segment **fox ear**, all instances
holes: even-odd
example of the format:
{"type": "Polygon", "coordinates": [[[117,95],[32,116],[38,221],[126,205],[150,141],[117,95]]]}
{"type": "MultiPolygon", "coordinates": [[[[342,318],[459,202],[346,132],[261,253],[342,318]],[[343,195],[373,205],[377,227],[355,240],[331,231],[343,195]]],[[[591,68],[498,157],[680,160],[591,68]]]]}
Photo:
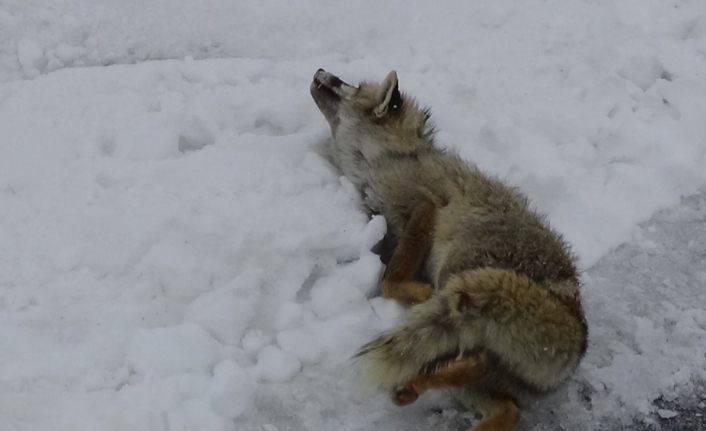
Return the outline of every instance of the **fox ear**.
{"type": "Polygon", "coordinates": [[[401,107],[402,99],[399,91],[397,74],[394,70],[389,72],[387,76],[381,85],[379,100],[380,100],[380,104],[375,107],[374,112],[377,117],[380,118],[386,115],[391,110],[396,110],[401,107]]]}

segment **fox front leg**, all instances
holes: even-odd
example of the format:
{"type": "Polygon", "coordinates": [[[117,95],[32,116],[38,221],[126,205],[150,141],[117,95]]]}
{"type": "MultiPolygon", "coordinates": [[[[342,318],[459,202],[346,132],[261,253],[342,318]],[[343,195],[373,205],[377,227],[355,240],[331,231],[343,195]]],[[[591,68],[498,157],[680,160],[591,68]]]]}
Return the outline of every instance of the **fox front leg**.
{"type": "Polygon", "coordinates": [[[415,280],[415,276],[419,273],[431,248],[433,230],[436,214],[436,207],[431,201],[424,201],[415,208],[402,233],[385,270],[381,282],[381,289],[385,297],[394,299],[405,305],[412,305],[426,301],[433,295],[433,289],[431,284],[415,280]]]}

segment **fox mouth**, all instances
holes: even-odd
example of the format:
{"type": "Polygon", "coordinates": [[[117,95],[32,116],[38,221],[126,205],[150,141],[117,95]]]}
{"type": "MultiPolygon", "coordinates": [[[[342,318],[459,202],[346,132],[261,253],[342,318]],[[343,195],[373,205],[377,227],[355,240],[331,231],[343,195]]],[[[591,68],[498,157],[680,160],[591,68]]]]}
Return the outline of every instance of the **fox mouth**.
{"type": "Polygon", "coordinates": [[[318,69],[314,75],[313,79],[310,86],[310,92],[317,106],[329,123],[333,126],[336,120],[339,107],[343,99],[351,96],[357,89],[357,88],[346,83],[336,76],[322,69],[318,69]]]}
{"type": "MultiPolygon", "coordinates": [[[[340,88],[343,83],[341,79],[331,74],[326,72],[322,69],[319,69],[314,76],[311,86],[312,93],[321,93],[322,96],[334,99],[335,100],[340,100],[340,95],[333,89],[340,88]]],[[[315,100],[316,96],[314,96],[315,100]]]]}

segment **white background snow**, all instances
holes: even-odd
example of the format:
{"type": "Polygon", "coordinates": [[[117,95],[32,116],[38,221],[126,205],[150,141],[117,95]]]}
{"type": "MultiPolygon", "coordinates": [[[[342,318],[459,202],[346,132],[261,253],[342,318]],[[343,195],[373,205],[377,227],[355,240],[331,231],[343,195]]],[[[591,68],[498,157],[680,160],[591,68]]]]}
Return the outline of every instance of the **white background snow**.
{"type": "Polygon", "coordinates": [[[320,154],[319,144],[329,131],[307,92],[312,73],[321,66],[354,83],[362,79],[382,79],[388,70],[397,69],[402,88],[433,108],[439,143],[524,190],[574,246],[585,272],[584,298],[591,330],[589,353],[575,376],[559,392],[527,408],[521,427],[526,430],[619,428],[656,417],[655,401],[689,393],[693,382],[706,378],[706,234],[706,200],[698,197],[706,183],[706,3],[702,0],[558,0],[302,2],[201,0],[0,0],[0,431],[152,430],[459,430],[472,425],[472,415],[458,410],[442,393],[426,395],[414,405],[399,409],[382,394],[359,387],[349,359],[358,346],[395,322],[404,311],[382,298],[368,298],[382,267],[370,248],[385,232],[384,220],[362,215],[354,192],[320,154]]]}

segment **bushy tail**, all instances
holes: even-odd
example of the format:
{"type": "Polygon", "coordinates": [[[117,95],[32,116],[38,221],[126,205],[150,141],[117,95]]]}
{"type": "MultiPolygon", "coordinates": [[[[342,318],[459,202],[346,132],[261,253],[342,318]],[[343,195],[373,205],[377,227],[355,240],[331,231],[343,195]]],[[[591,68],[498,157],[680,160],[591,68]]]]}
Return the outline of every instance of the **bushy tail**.
{"type": "Polygon", "coordinates": [[[440,357],[455,356],[460,344],[459,332],[453,328],[455,324],[448,319],[449,311],[447,295],[439,294],[425,302],[412,308],[405,324],[387,332],[362,347],[356,356],[363,365],[366,376],[373,382],[385,387],[390,388],[412,376],[418,374],[422,368],[433,362],[438,362],[440,357]]]}
{"type": "Polygon", "coordinates": [[[548,389],[563,379],[577,364],[585,349],[586,329],[579,303],[575,308],[555,292],[514,271],[495,268],[484,268],[464,272],[450,278],[443,290],[427,301],[411,308],[404,324],[389,331],[362,347],[356,356],[363,367],[366,375],[375,383],[386,388],[391,388],[413,376],[431,371],[446,363],[473,351],[484,350],[490,352],[521,378],[539,389],[548,389]]]}

